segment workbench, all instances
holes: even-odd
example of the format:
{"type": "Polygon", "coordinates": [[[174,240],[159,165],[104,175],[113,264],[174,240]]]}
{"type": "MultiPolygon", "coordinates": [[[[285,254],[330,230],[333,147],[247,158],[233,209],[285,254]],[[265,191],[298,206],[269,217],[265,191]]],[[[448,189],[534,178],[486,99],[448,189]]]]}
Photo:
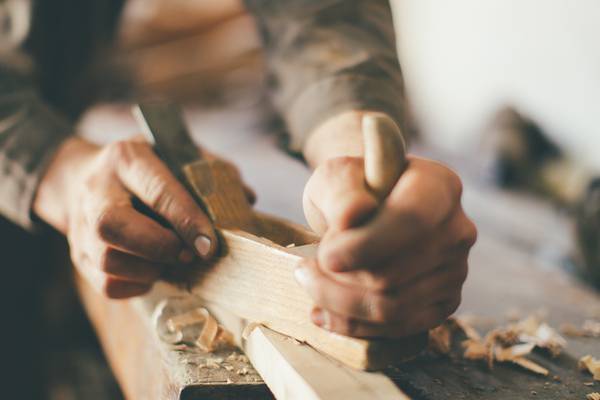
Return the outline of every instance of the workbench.
{"type": "MultiPolygon", "coordinates": [[[[526,316],[533,313],[543,313],[547,322],[556,329],[563,323],[581,324],[585,319],[600,319],[600,295],[577,278],[568,266],[569,255],[572,248],[572,229],[569,219],[544,201],[522,194],[505,192],[485,185],[475,176],[473,162],[423,149],[416,149],[421,153],[446,162],[458,170],[465,182],[464,204],[467,214],[473,218],[479,228],[479,238],[470,258],[470,274],[463,292],[463,302],[456,314],[473,314],[482,322],[476,326],[482,332],[506,321],[508,314],[526,316]]],[[[152,306],[170,291],[162,284],[144,300],[109,301],[96,294],[81,282],[79,287],[84,305],[94,325],[112,368],[126,396],[133,398],[164,399],[237,398],[255,399],[272,398],[270,391],[250,364],[235,352],[207,354],[195,349],[176,349],[165,347],[155,336],[151,327],[152,306]],[[207,367],[215,357],[221,366],[207,367]]],[[[541,377],[513,365],[497,364],[491,372],[482,362],[464,360],[456,355],[444,356],[425,354],[409,362],[389,367],[385,372],[402,390],[414,399],[505,399],[510,398],[585,399],[586,394],[600,390],[600,381],[590,386],[591,377],[577,370],[577,359],[587,353],[600,358],[600,338],[568,338],[568,346],[560,356],[553,359],[543,353],[534,352],[530,357],[550,370],[549,377],[541,377]]],[[[255,121],[246,124],[231,122],[229,128],[209,123],[219,119],[196,112],[189,114],[189,124],[209,149],[225,155],[239,166],[245,179],[258,192],[257,208],[302,223],[303,219],[301,208],[301,193],[309,173],[301,163],[283,154],[277,147],[276,136],[256,133],[262,129],[255,121]]]]}

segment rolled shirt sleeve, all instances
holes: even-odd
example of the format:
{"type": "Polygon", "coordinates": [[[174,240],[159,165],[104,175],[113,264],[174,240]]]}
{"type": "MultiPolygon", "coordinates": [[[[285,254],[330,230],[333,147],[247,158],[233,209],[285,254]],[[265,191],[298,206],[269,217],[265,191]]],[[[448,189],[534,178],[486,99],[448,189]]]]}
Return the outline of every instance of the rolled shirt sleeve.
{"type": "Polygon", "coordinates": [[[388,114],[401,126],[403,125],[403,79],[397,56],[392,16],[389,1],[384,0],[246,0],[249,8],[256,17],[264,40],[270,72],[270,87],[272,101],[286,122],[290,137],[290,147],[292,151],[300,152],[309,134],[320,122],[338,113],[352,109],[378,111],[388,114]]]}

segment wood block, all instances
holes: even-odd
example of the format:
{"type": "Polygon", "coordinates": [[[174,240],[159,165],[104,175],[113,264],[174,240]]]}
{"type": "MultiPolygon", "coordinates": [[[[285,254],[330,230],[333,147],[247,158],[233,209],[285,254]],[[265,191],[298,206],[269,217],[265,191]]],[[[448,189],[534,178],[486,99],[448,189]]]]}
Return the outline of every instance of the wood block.
{"type": "Polygon", "coordinates": [[[309,321],[309,314],[313,304],[311,299],[293,278],[293,271],[302,258],[313,256],[318,245],[304,242],[315,238],[313,232],[303,231],[296,225],[262,215],[257,215],[258,226],[269,226],[270,230],[266,234],[277,233],[277,237],[263,237],[239,230],[221,229],[221,255],[211,267],[199,266],[201,274],[192,287],[192,292],[205,300],[218,305],[244,319],[256,322],[306,343],[351,367],[358,369],[377,369],[414,355],[415,350],[423,347],[425,338],[421,336],[398,340],[378,339],[368,340],[348,337],[332,333],[316,326],[309,321]],[[278,234],[279,229],[287,226],[288,237],[278,234]],[[296,239],[288,243],[296,246],[288,248],[280,239],[296,239]]]}

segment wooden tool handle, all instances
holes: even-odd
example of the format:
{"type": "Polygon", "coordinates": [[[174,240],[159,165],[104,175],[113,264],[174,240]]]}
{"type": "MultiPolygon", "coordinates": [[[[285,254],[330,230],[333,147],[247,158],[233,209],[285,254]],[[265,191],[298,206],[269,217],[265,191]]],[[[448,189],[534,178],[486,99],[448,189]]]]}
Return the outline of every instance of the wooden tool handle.
{"type": "Polygon", "coordinates": [[[396,123],[388,116],[382,113],[368,115],[363,118],[362,125],[365,157],[364,158],[365,180],[367,185],[370,189],[379,199],[383,199],[390,193],[406,166],[406,146],[400,130],[396,123]]]}
{"type": "MultiPolygon", "coordinates": [[[[406,145],[399,127],[390,117],[382,113],[366,115],[363,119],[362,124],[365,155],[364,159],[365,179],[367,185],[374,194],[381,200],[388,196],[406,167],[406,145]]],[[[405,356],[409,358],[416,355],[425,348],[428,341],[428,332],[422,332],[396,340],[396,347],[408,350],[405,356]]]]}

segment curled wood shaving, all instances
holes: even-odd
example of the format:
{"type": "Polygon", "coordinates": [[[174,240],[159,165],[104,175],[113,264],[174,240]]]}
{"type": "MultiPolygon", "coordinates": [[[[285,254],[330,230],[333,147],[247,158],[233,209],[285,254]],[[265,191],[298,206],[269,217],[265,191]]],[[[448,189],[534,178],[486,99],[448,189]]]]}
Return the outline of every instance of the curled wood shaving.
{"type": "Polygon", "coordinates": [[[457,326],[458,327],[462,330],[467,337],[468,339],[475,340],[481,340],[481,335],[472,326],[466,319],[456,317],[458,318],[454,318],[454,320],[457,326]]]}
{"type": "Polygon", "coordinates": [[[586,395],[586,400],[600,400],[600,393],[598,392],[594,392],[586,395]]]}
{"type": "Polygon", "coordinates": [[[511,361],[517,358],[525,356],[531,353],[536,344],[530,343],[526,343],[524,344],[520,344],[505,348],[499,347],[499,346],[495,348],[494,356],[496,360],[501,362],[506,361],[511,361]]]}
{"type": "Polygon", "coordinates": [[[549,325],[540,322],[538,317],[533,316],[492,330],[482,339],[478,332],[474,329],[464,320],[456,319],[456,323],[468,338],[461,343],[464,350],[463,357],[472,360],[483,360],[491,370],[495,362],[511,362],[535,373],[548,376],[549,370],[524,357],[532,352],[535,347],[547,349],[553,355],[558,355],[566,344],[566,340],[556,333],[549,325]]]}
{"type": "Polygon", "coordinates": [[[217,323],[216,319],[203,307],[199,307],[182,314],[171,317],[166,322],[167,331],[174,335],[181,341],[183,337],[183,329],[189,326],[202,323],[202,327],[194,344],[203,351],[210,352],[214,351],[215,349],[224,345],[233,345],[233,335],[217,323]]]}
{"type": "Polygon", "coordinates": [[[463,340],[462,345],[465,350],[463,356],[464,358],[472,360],[488,360],[489,350],[485,344],[481,341],[472,339],[468,339],[464,341],[463,340]]]}
{"type": "Polygon", "coordinates": [[[526,369],[538,374],[546,376],[550,373],[547,369],[532,361],[523,357],[518,357],[513,359],[510,361],[526,369]]]}
{"type": "Polygon", "coordinates": [[[167,329],[171,332],[181,331],[184,328],[191,325],[202,323],[205,321],[207,312],[204,308],[197,308],[188,312],[172,317],[167,320],[167,329]]]}
{"type": "Polygon", "coordinates": [[[478,341],[482,338],[477,331],[468,323],[466,318],[451,317],[441,325],[429,331],[429,339],[428,348],[432,351],[441,354],[449,354],[451,347],[453,333],[457,330],[461,331],[470,339],[478,341]]]}
{"type": "Polygon", "coordinates": [[[581,370],[588,371],[593,377],[595,381],[600,381],[600,360],[596,359],[590,355],[586,355],[580,359],[578,365],[581,370]]]}
{"type": "Polygon", "coordinates": [[[198,310],[204,317],[204,324],[202,329],[195,343],[200,349],[204,351],[209,352],[213,351],[217,344],[216,338],[219,331],[219,327],[216,320],[210,315],[206,309],[203,308],[198,310]]]}

